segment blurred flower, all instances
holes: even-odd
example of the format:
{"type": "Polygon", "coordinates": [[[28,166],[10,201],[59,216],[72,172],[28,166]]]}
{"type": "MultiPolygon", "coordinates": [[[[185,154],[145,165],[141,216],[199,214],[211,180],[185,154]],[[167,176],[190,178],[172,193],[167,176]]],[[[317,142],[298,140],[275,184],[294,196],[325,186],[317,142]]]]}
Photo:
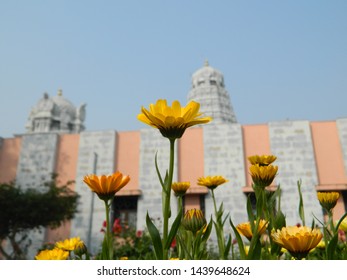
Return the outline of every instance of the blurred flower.
{"type": "Polygon", "coordinates": [[[299,227],[295,226],[287,226],[289,227],[284,227],[280,230],[275,231],[271,233],[271,238],[272,236],[273,241],[277,243],[289,251],[292,256],[298,259],[305,258],[308,253],[319,244],[323,236],[320,230],[315,228],[311,229],[310,227],[304,226],[299,227]]]}
{"type": "Polygon", "coordinates": [[[207,223],[205,218],[201,210],[199,209],[191,209],[187,211],[186,212],[182,221],[182,224],[185,229],[192,232],[194,234],[195,234],[204,227],[207,223]]]}
{"type": "Polygon", "coordinates": [[[186,192],[190,186],[190,182],[174,182],[171,186],[171,188],[174,192],[176,196],[181,196],[185,195],[186,192]]]}
{"type": "Polygon", "coordinates": [[[136,231],[136,236],[137,238],[141,238],[143,234],[143,231],[139,230],[136,231]]]}
{"type": "Polygon", "coordinates": [[[69,256],[69,252],[62,249],[56,248],[55,248],[51,250],[43,250],[38,253],[35,257],[36,260],[67,260],[69,256]]]}
{"type": "Polygon", "coordinates": [[[272,183],[274,179],[277,174],[278,168],[279,167],[271,165],[265,166],[261,166],[257,164],[253,165],[251,165],[249,169],[254,184],[259,187],[264,188],[268,186],[272,183]]]}
{"type": "Polygon", "coordinates": [[[105,175],[98,176],[93,174],[85,176],[84,177],[83,181],[89,186],[92,191],[96,193],[101,200],[107,201],[112,198],[113,198],[116,193],[120,190],[130,181],[130,177],[128,176],[123,176],[121,172],[117,172],[109,176],[105,175]]]}
{"type": "Polygon", "coordinates": [[[115,219],[113,224],[112,231],[115,234],[120,234],[122,230],[122,228],[121,223],[119,218],[115,219]]]}
{"type": "Polygon", "coordinates": [[[87,248],[84,242],[83,241],[79,243],[75,246],[74,253],[75,254],[80,257],[82,257],[82,255],[87,253],[87,248]]]}
{"type": "Polygon", "coordinates": [[[211,121],[211,117],[201,117],[202,113],[199,112],[200,104],[191,100],[186,107],[181,107],[180,103],[177,101],[172,102],[172,106],[171,107],[167,105],[167,101],[161,99],[157,100],[156,104],[150,104],[149,111],[142,106],[141,113],[136,117],[141,121],[159,130],[163,136],[170,139],[174,139],[181,138],[186,129],[187,128],[195,125],[207,123],[211,121]]]}
{"type": "Polygon", "coordinates": [[[256,155],[248,157],[249,162],[253,165],[257,165],[258,164],[260,166],[267,166],[274,162],[277,158],[276,156],[272,155],[264,155],[258,156],[260,155],[256,155]]]}
{"type": "Polygon", "coordinates": [[[204,186],[212,190],[216,188],[220,185],[225,183],[229,181],[222,176],[205,176],[207,177],[202,177],[198,178],[198,180],[197,184],[201,186],[204,186]]]}
{"type": "MultiPolygon", "coordinates": [[[[253,235],[251,227],[250,222],[245,222],[247,223],[241,223],[236,226],[236,228],[238,231],[238,232],[244,236],[249,240],[251,240],[253,235]]],[[[266,220],[260,219],[257,231],[259,235],[262,235],[265,231],[267,227],[268,223],[266,220]]],[[[256,224],[256,221],[254,221],[254,224],[256,224]]]]}
{"type": "Polygon", "coordinates": [[[60,241],[56,242],[55,246],[60,249],[68,251],[73,251],[80,246],[82,246],[83,242],[80,238],[81,237],[72,237],[74,238],[67,239],[63,241],[60,241]]]}
{"type": "Polygon", "coordinates": [[[337,192],[317,192],[317,196],[320,203],[323,208],[328,211],[332,210],[335,206],[339,197],[339,193],[337,192]]]}
{"type": "Polygon", "coordinates": [[[120,257],[120,260],[128,260],[128,257],[126,256],[122,256],[124,257],[120,257]]]}
{"type": "Polygon", "coordinates": [[[345,217],[340,224],[339,229],[345,232],[347,232],[347,217],[345,217]]]}

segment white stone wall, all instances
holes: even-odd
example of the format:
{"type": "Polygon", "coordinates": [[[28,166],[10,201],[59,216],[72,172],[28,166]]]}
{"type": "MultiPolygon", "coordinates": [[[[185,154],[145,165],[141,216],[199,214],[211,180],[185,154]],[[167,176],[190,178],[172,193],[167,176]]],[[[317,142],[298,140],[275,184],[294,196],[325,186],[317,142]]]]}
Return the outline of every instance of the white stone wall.
{"type": "MultiPolygon", "coordinates": [[[[230,181],[220,186],[214,190],[217,203],[217,209],[223,201],[225,214],[229,213],[232,220],[235,225],[248,220],[246,208],[246,197],[242,190],[246,183],[244,157],[242,131],[241,125],[237,124],[227,124],[213,125],[212,123],[203,127],[204,155],[204,176],[210,176],[221,175],[230,181]]],[[[205,197],[206,217],[208,221],[212,215],[214,218],[214,208],[212,198],[210,192],[205,197]]],[[[225,227],[225,233],[232,232],[229,222],[227,220],[225,227]]],[[[210,238],[215,239],[214,231],[210,238]]]]}
{"type": "MultiPolygon", "coordinates": [[[[56,154],[58,139],[58,135],[54,133],[39,133],[37,134],[31,134],[23,135],[16,177],[16,184],[23,189],[31,188],[44,190],[43,183],[51,180],[51,174],[53,174],[55,170],[56,154]]],[[[41,248],[44,240],[44,235],[45,229],[41,229],[40,231],[36,230],[30,231],[29,236],[33,244],[29,247],[28,258],[33,259],[37,252],[37,250],[41,248]]]]}
{"type": "Polygon", "coordinates": [[[287,219],[287,225],[294,225],[301,222],[298,210],[299,204],[299,196],[297,184],[298,179],[302,181],[302,186],[301,186],[304,204],[306,224],[310,226],[315,215],[322,222],[323,218],[322,210],[317,198],[315,187],[318,182],[310,125],[309,121],[284,121],[282,122],[273,122],[269,123],[269,128],[271,152],[279,158],[275,162],[279,169],[278,174],[275,180],[276,184],[280,184],[282,191],[281,207],[287,219]]]}
{"type": "Polygon", "coordinates": [[[342,150],[344,163],[345,170],[345,174],[347,174],[347,118],[343,118],[345,119],[340,119],[336,120],[337,127],[342,150]]]}
{"type": "MultiPolygon", "coordinates": [[[[142,190],[138,200],[137,219],[137,229],[141,230],[146,228],[146,217],[147,211],[151,218],[152,218],[156,225],[162,228],[162,189],[155,168],[155,155],[157,152],[157,161],[160,172],[164,180],[166,171],[169,167],[170,147],[170,143],[168,139],[163,137],[158,130],[151,128],[141,130],[139,178],[139,189],[142,190]]],[[[175,197],[172,193],[171,198],[171,208],[172,213],[170,221],[172,223],[177,214],[177,202],[175,197]]],[[[173,181],[177,181],[177,144],[175,150],[175,163],[174,168],[173,181]]]]}
{"type": "Polygon", "coordinates": [[[115,170],[116,131],[112,130],[106,130],[108,131],[82,132],[80,135],[80,139],[77,166],[76,183],[75,190],[80,196],[78,209],[78,213],[72,221],[71,230],[71,237],[79,236],[83,240],[84,240],[90,252],[94,254],[98,252],[101,248],[101,244],[104,236],[100,231],[103,223],[106,219],[104,202],[97,197],[83,181],[83,177],[88,174],[107,175],[112,174],[115,170]],[[94,163],[95,155],[97,155],[97,159],[96,170],[94,170],[94,163]]]}

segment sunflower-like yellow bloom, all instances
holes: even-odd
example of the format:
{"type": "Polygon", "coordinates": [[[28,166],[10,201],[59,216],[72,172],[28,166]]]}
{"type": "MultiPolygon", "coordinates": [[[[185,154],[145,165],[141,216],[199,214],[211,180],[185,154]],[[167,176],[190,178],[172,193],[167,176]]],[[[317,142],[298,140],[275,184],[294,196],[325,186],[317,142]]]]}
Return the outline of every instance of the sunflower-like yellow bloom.
{"type": "Polygon", "coordinates": [[[347,217],[345,217],[342,221],[339,226],[339,229],[345,232],[347,232],[347,217]]]}
{"type": "Polygon", "coordinates": [[[190,186],[190,182],[174,182],[171,186],[171,188],[174,192],[176,196],[181,196],[185,195],[186,191],[188,190],[190,186]]]}
{"type": "MultiPolygon", "coordinates": [[[[251,227],[250,222],[245,222],[247,223],[241,223],[236,226],[237,231],[244,236],[249,240],[251,240],[253,235],[251,227]]],[[[267,227],[268,223],[266,220],[260,219],[257,231],[259,235],[262,235],[265,231],[267,227]]],[[[254,224],[256,224],[256,221],[254,221],[254,224]]]]}
{"type": "Polygon", "coordinates": [[[299,227],[295,226],[287,226],[289,227],[284,227],[280,230],[275,231],[271,233],[271,238],[272,236],[273,241],[280,245],[289,251],[293,257],[300,259],[305,258],[310,251],[318,245],[321,240],[323,236],[320,230],[315,228],[311,229],[310,227],[304,226],[299,227]]]}
{"type": "Polygon", "coordinates": [[[273,165],[261,166],[257,164],[253,165],[251,165],[249,169],[254,184],[259,187],[264,188],[270,185],[273,181],[276,175],[277,175],[278,167],[273,165]]]}
{"type": "Polygon", "coordinates": [[[249,162],[253,165],[255,165],[257,164],[261,166],[267,166],[274,162],[277,158],[276,156],[272,155],[260,155],[262,156],[257,155],[253,155],[253,156],[248,157],[249,162]]]}
{"type": "Polygon", "coordinates": [[[121,172],[117,172],[109,176],[105,175],[98,176],[93,174],[85,176],[83,180],[90,188],[93,192],[97,194],[100,199],[106,201],[114,197],[115,194],[120,190],[130,181],[130,177],[128,176],[123,176],[121,172]]]}
{"type": "Polygon", "coordinates": [[[207,123],[213,119],[210,117],[202,117],[202,112],[199,112],[200,104],[191,100],[186,107],[182,107],[178,101],[173,101],[171,107],[167,105],[167,101],[161,99],[157,100],[156,104],[150,104],[149,111],[142,106],[141,113],[136,117],[141,121],[159,130],[163,136],[170,139],[174,139],[181,138],[186,129],[187,128],[195,125],[207,123]]]}
{"type": "Polygon", "coordinates": [[[82,247],[83,247],[84,243],[80,238],[81,237],[72,237],[74,238],[67,239],[63,241],[60,241],[56,242],[55,247],[66,251],[73,251],[82,247]]]}
{"type": "Polygon", "coordinates": [[[38,253],[35,257],[36,260],[67,260],[69,256],[69,252],[59,248],[55,248],[51,250],[43,250],[38,253]]]}
{"type": "Polygon", "coordinates": [[[329,211],[334,208],[336,204],[339,197],[339,193],[337,192],[317,192],[317,196],[319,201],[321,205],[325,210],[329,211]]]}
{"type": "Polygon", "coordinates": [[[202,177],[198,178],[197,184],[201,186],[204,186],[212,190],[216,188],[220,185],[225,183],[229,181],[222,176],[205,176],[207,177],[202,177]]]}
{"type": "Polygon", "coordinates": [[[195,234],[200,230],[205,227],[205,226],[207,223],[202,211],[199,209],[191,209],[187,211],[186,212],[182,221],[182,224],[185,229],[192,232],[194,234],[195,234]]]}

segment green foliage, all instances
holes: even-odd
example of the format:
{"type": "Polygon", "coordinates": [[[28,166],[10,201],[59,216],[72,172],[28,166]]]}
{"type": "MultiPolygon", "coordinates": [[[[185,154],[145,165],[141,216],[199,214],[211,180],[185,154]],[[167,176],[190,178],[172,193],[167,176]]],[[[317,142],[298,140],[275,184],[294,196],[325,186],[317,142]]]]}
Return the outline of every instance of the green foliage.
{"type": "Polygon", "coordinates": [[[44,183],[43,186],[37,186],[37,189],[31,188],[24,190],[17,186],[13,183],[9,184],[0,184],[0,253],[8,259],[25,259],[28,246],[30,246],[30,241],[27,236],[29,231],[35,229],[40,230],[45,227],[54,228],[58,228],[63,222],[73,218],[77,210],[78,195],[69,189],[69,183],[63,186],[57,186],[57,175],[54,174],[49,182],[44,183]],[[3,241],[7,240],[12,247],[12,252],[6,252],[3,246],[3,241]]]}
{"type": "Polygon", "coordinates": [[[132,228],[124,226],[120,234],[114,236],[114,259],[121,259],[125,258],[131,260],[144,260],[155,259],[155,255],[152,249],[152,244],[151,239],[147,231],[137,231],[132,228]]]}

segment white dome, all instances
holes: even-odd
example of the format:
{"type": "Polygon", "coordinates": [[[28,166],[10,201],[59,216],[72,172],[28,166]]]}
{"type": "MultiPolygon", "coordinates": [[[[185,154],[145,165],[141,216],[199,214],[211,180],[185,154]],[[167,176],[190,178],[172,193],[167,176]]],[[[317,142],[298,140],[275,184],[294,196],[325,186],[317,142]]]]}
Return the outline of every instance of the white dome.
{"type": "Polygon", "coordinates": [[[213,85],[224,87],[224,78],[222,73],[218,70],[210,66],[209,65],[207,61],[206,60],[204,67],[201,68],[196,71],[192,76],[192,84],[193,88],[196,87],[200,86],[213,85]]]}
{"type": "Polygon", "coordinates": [[[55,116],[59,116],[62,114],[67,114],[72,118],[70,119],[74,119],[76,114],[76,108],[70,101],[63,97],[61,90],[59,90],[57,95],[52,97],[51,98],[51,99],[55,105],[55,107],[53,113],[55,116]]]}

